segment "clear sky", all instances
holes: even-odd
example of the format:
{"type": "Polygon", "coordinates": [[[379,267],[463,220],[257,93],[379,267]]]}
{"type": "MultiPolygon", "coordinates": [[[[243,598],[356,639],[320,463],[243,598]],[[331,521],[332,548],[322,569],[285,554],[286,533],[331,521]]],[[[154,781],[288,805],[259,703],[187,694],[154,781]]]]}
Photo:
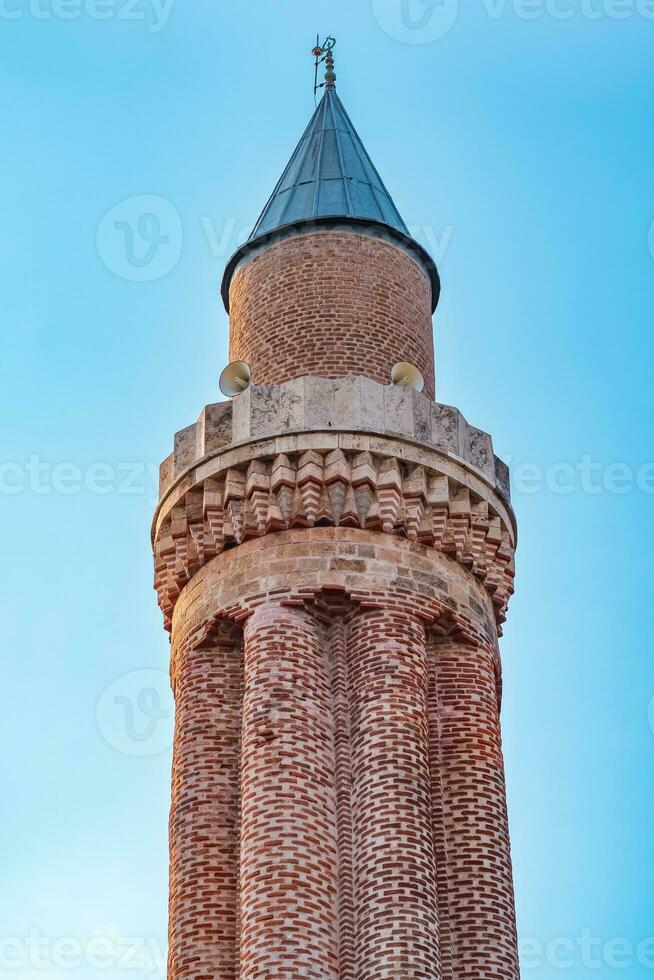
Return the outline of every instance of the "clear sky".
{"type": "Polygon", "coordinates": [[[520,528],[517,585],[502,646],[505,673],[504,736],[524,977],[654,977],[654,786],[654,659],[652,655],[652,517],[654,493],[652,385],[654,253],[653,3],[649,0],[365,0],[220,2],[169,0],[0,0],[1,247],[2,307],[0,504],[3,615],[0,978],[122,977],[133,953],[136,977],[158,977],[165,944],[171,709],[166,677],[168,644],[153,591],[149,532],[157,464],[171,451],[173,434],[217,398],[217,377],[227,358],[227,320],[217,291],[226,260],[256,219],[313,109],[311,47],[317,31],[337,35],[336,66],[340,95],[408,225],[440,261],[444,291],[435,322],[439,400],[458,406],[472,423],[493,433],[496,451],[514,467],[514,502],[520,528]]]}

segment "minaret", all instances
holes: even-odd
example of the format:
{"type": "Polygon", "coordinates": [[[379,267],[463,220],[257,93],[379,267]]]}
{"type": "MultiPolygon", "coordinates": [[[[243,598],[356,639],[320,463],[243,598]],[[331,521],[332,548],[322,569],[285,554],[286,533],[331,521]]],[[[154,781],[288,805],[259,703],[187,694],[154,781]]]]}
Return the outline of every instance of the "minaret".
{"type": "Polygon", "coordinates": [[[153,525],[157,591],[172,645],[171,670],[176,710],[170,837],[170,980],[248,980],[256,978],[348,980],[516,980],[519,975],[500,725],[501,673],[498,639],[513,586],[516,531],[506,467],[494,454],[490,436],[435,399],[432,318],[441,289],[434,261],[410,235],[336,93],[333,57],[329,50],[323,97],[248,241],[227,265],[221,293],[230,315],[230,360],[249,364],[240,395],[205,408],[197,423],[176,433],[173,454],[162,464],[160,500],[153,525]]]}

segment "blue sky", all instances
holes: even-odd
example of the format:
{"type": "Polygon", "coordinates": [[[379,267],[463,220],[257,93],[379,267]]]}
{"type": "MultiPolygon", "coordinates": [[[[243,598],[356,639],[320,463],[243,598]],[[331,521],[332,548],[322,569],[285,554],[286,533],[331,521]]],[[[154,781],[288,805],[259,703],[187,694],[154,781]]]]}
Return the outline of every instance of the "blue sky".
{"type": "Polygon", "coordinates": [[[130,975],[154,977],[165,942],[171,706],[166,684],[168,645],[153,592],[149,531],[157,464],[171,451],[173,434],[217,398],[217,377],[227,358],[227,320],[218,295],[225,261],[257,217],[313,108],[310,48],[317,32],[335,34],[338,90],[408,225],[440,261],[444,291],[435,322],[438,397],[493,434],[496,450],[514,467],[514,502],[520,529],[517,587],[502,645],[505,677],[504,736],[524,977],[654,977],[652,900],[654,795],[654,660],[652,656],[652,291],[654,284],[653,4],[647,0],[486,0],[475,3],[388,0],[224,3],[171,0],[0,0],[0,53],[3,347],[0,363],[0,527],[3,543],[3,665],[0,973],[17,979],[123,976],[131,950],[142,965],[130,975]],[[160,222],[133,225],[145,210],[160,222]]]}

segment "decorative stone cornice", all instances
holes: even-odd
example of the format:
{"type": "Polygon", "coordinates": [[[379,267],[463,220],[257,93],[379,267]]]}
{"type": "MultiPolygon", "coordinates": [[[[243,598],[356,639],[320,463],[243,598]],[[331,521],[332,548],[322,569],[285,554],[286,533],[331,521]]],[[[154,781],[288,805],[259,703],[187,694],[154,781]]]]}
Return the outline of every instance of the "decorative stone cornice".
{"type": "Polygon", "coordinates": [[[219,450],[191,464],[163,496],[154,521],[155,583],[167,628],[171,626],[173,610],[179,594],[198,569],[220,553],[250,539],[288,529],[321,526],[359,528],[402,537],[437,550],[466,566],[482,582],[492,600],[498,624],[503,622],[509,598],[513,591],[515,532],[512,510],[481,471],[427,445],[383,435],[329,430],[251,440],[219,450]]]}

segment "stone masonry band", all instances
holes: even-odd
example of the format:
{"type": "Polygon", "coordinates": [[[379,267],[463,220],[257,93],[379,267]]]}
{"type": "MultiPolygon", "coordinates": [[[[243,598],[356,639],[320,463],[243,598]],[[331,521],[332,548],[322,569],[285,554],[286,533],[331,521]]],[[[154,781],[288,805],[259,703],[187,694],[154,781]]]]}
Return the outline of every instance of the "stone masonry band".
{"type": "MultiPolygon", "coordinates": [[[[253,383],[242,394],[230,401],[207,405],[196,422],[175,434],[174,451],[160,466],[160,494],[162,498],[199,463],[251,440],[286,436],[290,439],[280,451],[311,447],[306,442],[313,432],[356,432],[369,437],[406,439],[426,449],[434,448],[448,459],[462,464],[492,486],[508,504],[510,495],[508,467],[494,454],[491,436],[471,425],[456,408],[432,401],[427,395],[402,386],[385,385],[362,376],[353,375],[337,379],[300,377],[279,385],[261,386],[253,383]],[[291,437],[304,435],[304,445],[291,437]]],[[[374,441],[365,447],[375,449],[374,441]]],[[[339,446],[337,440],[330,448],[339,446]]]]}
{"type": "Polygon", "coordinates": [[[302,443],[317,447],[298,452],[298,441],[276,440],[250,444],[220,455],[191,471],[162,502],[155,524],[155,585],[168,629],[176,602],[185,585],[210,558],[247,541],[286,530],[325,526],[366,529],[404,538],[426,549],[444,554],[467,567],[492,598],[498,626],[503,622],[513,586],[515,536],[510,509],[485,481],[434,452],[416,451],[393,440],[375,439],[376,451],[369,451],[370,437],[312,433],[302,443]],[[324,448],[339,443],[347,448],[324,448]]]}

